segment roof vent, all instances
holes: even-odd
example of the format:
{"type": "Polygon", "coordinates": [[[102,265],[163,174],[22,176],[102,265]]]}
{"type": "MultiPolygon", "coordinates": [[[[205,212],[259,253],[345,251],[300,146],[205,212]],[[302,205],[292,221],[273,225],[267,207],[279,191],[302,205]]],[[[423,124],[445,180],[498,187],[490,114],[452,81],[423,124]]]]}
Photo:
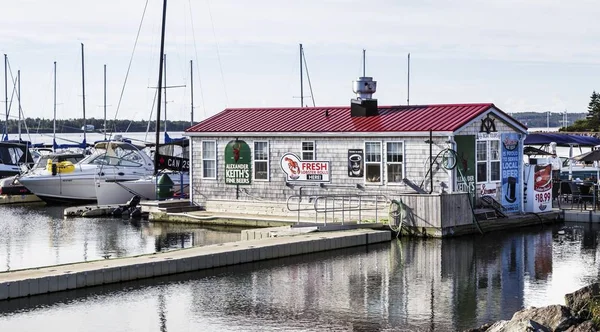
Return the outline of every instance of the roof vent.
{"type": "Polygon", "coordinates": [[[358,78],[357,80],[353,82],[353,91],[356,95],[356,99],[351,99],[351,117],[361,117],[378,115],[377,99],[373,99],[372,96],[376,91],[377,83],[372,77],[367,77],[365,71],[366,66],[365,63],[365,51],[363,48],[363,76],[358,78]]]}

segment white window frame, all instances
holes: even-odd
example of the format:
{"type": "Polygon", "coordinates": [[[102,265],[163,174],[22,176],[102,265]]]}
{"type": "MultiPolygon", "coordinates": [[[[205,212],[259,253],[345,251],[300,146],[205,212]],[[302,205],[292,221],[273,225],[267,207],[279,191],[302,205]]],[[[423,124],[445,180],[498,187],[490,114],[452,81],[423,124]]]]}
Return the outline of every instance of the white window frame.
{"type": "Polygon", "coordinates": [[[395,165],[401,165],[402,178],[406,178],[406,174],[405,165],[406,164],[405,159],[406,154],[405,153],[406,149],[405,148],[405,142],[402,140],[396,140],[392,141],[385,141],[385,167],[386,183],[393,186],[402,185],[404,184],[403,179],[399,179],[401,180],[396,182],[397,181],[390,182],[387,177],[388,175],[388,164],[395,165]],[[390,162],[387,160],[388,144],[391,143],[397,143],[401,144],[401,150],[402,162],[390,162]]]}
{"type": "Polygon", "coordinates": [[[475,161],[476,163],[475,168],[475,172],[477,184],[490,183],[497,183],[501,182],[501,175],[500,173],[497,180],[492,180],[491,177],[492,172],[491,167],[492,163],[499,163],[499,172],[501,171],[501,143],[500,139],[493,138],[495,139],[477,139],[475,146],[475,161]],[[480,160],[477,151],[477,145],[481,142],[485,142],[486,146],[486,161],[480,160]],[[486,163],[486,181],[480,181],[478,174],[479,173],[477,167],[481,163],[486,163]],[[498,159],[492,159],[491,142],[494,141],[498,143],[498,159]]]}
{"type": "Polygon", "coordinates": [[[218,155],[217,144],[216,140],[202,140],[201,143],[201,160],[202,158],[201,177],[203,179],[211,179],[216,180],[218,176],[218,155]],[[215,176],[213,177],[209,177],[205,176],[205,171],[204,160],[205,162],[204,153],[204,143],[211,143],[214,145],[215,151],[215,155],[214,159],[205,159],[208,161],[214,161],[215,163],[215,176]]]}
{"type": "Polygon", "coordinates": [[[364,141],[364,163],[365,167],[364,172],[364,179],[365,185],[379,185],[383,184],[383,164],[384,166],[383,147],[384,145],[382,141],[364,141]],[[367,149],[366,146],[371,143],[379,144],[380,150],[379,148],[380,161],[378,162],[367,161],[368,159],[367,149]],[[379,181],[377,182],[372,182],[367,180],[367,169],[369,164],[379,164],[380,168],[379,181]]]}
{"type": "Polygon", "coordinates": [[[316,145],[315,141],[301,141],[301,160],[317,160],[316,149],[316,145]],[[313,148],[313,150],[304,150],[304,143],[311,143],[313,148]],[[304,157],[304,153],[312,153],[313,156],[312,159],[305,159],[304,157]]]}
{"type": "Polygon", "coordinates": [[[253,144],[252,154],[253,166],[253,173],[254,181],[265,182],[269,182],[270,180],[270,146],[269,141],[264,140],[260,140],[258,141],[254,141],[253,144]],[[266,143],[266,151],[267,159],[265,160],[256,160],[255,158],[256,146],[257,143],[266,143]],[[263,163],[266,162],[267,166],[267,178],[265,179],[258,179],[256,176],[257,167],[256,169],[256,163],[263,163]]]}

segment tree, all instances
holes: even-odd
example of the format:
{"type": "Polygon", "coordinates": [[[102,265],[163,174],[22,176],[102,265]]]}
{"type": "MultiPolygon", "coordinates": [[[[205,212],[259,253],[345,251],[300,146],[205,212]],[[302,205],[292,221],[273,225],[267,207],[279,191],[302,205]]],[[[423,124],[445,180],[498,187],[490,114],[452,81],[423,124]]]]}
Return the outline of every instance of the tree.
{"type": "Polygon", "coordinates": [[[593,90],[588,107],[588,114],[586,118],[588,123],[588,128],[597,131],[600,126],[600,94],[596,93],[597,92],[593,90]]]}

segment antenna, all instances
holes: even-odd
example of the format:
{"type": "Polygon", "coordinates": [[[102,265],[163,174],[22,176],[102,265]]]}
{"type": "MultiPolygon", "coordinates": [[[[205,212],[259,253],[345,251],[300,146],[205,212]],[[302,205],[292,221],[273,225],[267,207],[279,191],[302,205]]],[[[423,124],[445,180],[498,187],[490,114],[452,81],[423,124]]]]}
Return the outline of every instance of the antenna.
{"type": "Polygon", "coordinates": [[[303,47],[301,43],[299,45],[300,61],[299,66],[300,64],[300,93],[301,107],[304,107],[304,103],[303,101],[304,97],[303,92],[303,47]]]}
{"type": "Polygon", "coordinates": [[[410,105],[410,53],[408,53],[407,64],[408,69],[407,74],[407,105],[410,105]]]}

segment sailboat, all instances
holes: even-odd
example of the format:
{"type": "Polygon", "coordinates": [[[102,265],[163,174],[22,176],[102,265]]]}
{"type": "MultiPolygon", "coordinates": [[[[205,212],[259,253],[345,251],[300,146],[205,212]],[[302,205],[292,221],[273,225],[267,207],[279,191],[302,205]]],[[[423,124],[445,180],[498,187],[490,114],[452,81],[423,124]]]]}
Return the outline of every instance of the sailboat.
{"type": "Polygon", "coordinates": [[[141,200],[153,200],[159,198],[165,198],[177,193],[184,195],[189,185],[189,139],[174,140],[169,138],[165,130],[165,144],[160,145],[161,100],[163,87],[164,57],[164,49],[167,0],[164,0],[163,5],[160,56],[158,76],[158,93],[155,135],[154,172],[152,176],[146,176],[137,180],[129,181],[121,181],[121,179],[97,179],[95,190],[98,205],[124,204],[136,195],[141,200]],[[166,181],[168,188],[168,194],[158,192],[157,189],[162,181],[166,181]]]}

